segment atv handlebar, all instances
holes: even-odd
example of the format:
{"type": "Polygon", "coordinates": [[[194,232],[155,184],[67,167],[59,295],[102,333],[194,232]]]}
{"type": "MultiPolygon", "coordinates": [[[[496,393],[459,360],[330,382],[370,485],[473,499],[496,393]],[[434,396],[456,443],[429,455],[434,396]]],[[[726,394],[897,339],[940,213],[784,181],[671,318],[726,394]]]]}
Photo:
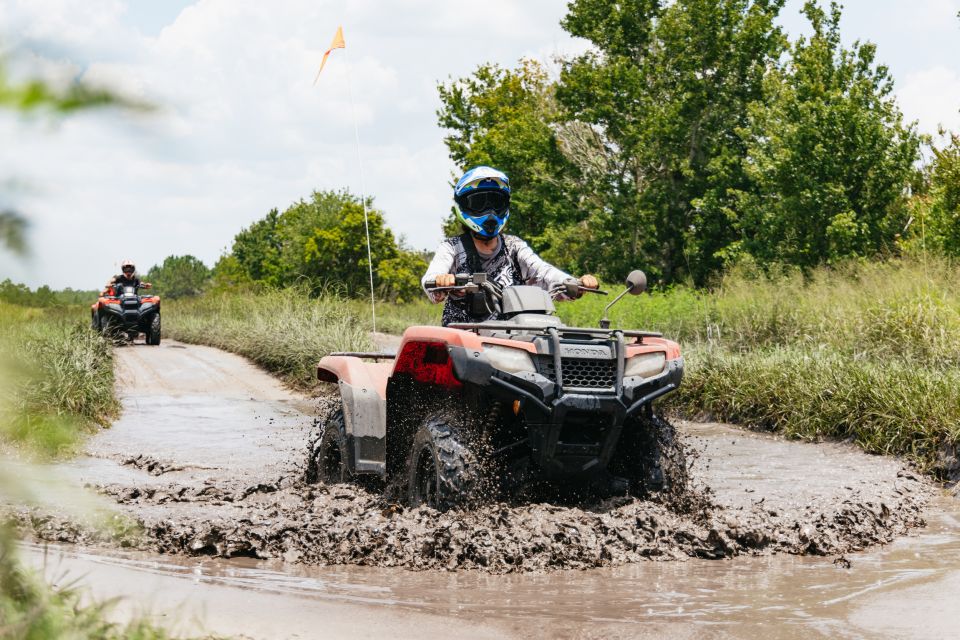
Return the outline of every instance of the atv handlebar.
{"type": "MultiPolygon", "coordinates": [[[[423,285],[427,290],[439,292],[444,291],[460,291],[466,293],[473,293],[483,289],[498,299],[502,299],[502,287],[490,280],[485,272],[476,274],[456,274],[454,286],[437,287],[436,279],[426,280],[423,285]]],[[[550,293],[554,295],[564,293],[570,298],[578,298],[582,293],[587,292],[602,295],[608,295],[608,291],[584,287],[579,279],[570,279],[551,288],[550,293]]]]}

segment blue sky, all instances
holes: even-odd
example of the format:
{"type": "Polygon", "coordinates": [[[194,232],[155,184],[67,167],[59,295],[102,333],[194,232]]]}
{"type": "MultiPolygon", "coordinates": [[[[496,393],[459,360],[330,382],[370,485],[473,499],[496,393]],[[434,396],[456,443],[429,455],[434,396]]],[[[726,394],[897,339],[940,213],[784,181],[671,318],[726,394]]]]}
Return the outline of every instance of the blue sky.
{"type": "MultiPolygon", "coordinates": [[[[416,248],[433,248],[440,239],[440,221],[449,209],[452,169],[435,120],[437,80],[465,75],[486,60],[512,66],[521,56],[542,59],[582,51],[587,44],[568,37],[558,25],[567,2],[547,0],[487,0],[484,15],[498,17],[478,31],[475,3],[437,0],[279,0],[270,4],[253,0],[0,0],[0,40],[12,56],[15,71],[66,80],[80,74],[161,106],[149,117],[104,113],[79,116],[60,123],[0,116],[0,175],[17,177],[17,204],[31,215],[33,256],[25,263],[0,255],[0,277],[59,287],[92,288],[101,283],[124,257],[133,257],[144,270],[169,254],[191,253],[212,264],[239,230],[275,207],[283,208],[317,188],[361,187],[347,84],[348,67],[353,81],[366,187],[386,214],[389,225],[416,248]],[[342,22],[349,50],[335,52],[317,87],[311,86],[315,69],[335,30],[342,22]]],[[[897,94],[905,114],[930,133],[941,123],[960,131],[960,0],[857,0],[846,3],[843,22],[845,40],[872,40],[896,79],[897,94]]],[[[789,0],[780,20],[791,35],[804,32],[800,0],[789,0]]]]}

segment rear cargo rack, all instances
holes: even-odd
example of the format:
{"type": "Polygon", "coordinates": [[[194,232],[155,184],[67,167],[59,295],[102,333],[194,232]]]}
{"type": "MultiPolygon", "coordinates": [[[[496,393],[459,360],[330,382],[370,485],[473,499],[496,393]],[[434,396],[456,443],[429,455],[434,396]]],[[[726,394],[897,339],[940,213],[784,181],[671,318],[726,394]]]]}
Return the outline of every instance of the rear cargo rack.
{"type": "Polygon", "coordinates": [[[397,355],[395,352],[333,352],[328,355],[332,356],[353,357],[378,360],[381,359],[396,359],[397,355]]]}
{"type": "Polygon", "coordinates": [[[486,330],[491,331],[502,331],[509,332],[513,331],[536,332],[547,336],[552,328],[561,335],[570,334],[585,334],[603,336],[610,336],[619,332],[625,337],[643,338],[648,337],[662,337],[662,333],[656,332],[609,329],[568,327],[564,326],[551,326],[547,327],[534,325],[526,325],[513,323],[487,322],[485,323],[454,323],[447,325],[449,328],[476,331],[486,330]]]}

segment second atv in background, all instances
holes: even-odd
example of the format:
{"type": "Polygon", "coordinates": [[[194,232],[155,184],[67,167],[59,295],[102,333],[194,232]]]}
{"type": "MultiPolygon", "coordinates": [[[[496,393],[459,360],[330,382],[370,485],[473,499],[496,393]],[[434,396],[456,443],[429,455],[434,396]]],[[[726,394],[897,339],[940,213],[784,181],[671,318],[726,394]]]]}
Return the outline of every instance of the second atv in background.
{"type": "Polygon", "coordinates": [[[118,283],[110,285],[91,307],[91,327],[102,334],[115,339],[125,339],[132,342],[143,332],[147,344],[157,346],[161,343],[161,311],[160,297],[156,295],[139,295],[139,285],[123,285],[118,283]]]}
{"type": "MultiPolygon", "coordinates": [[[[672,426],[654,412],[653,401],[678,388],[684,371],[679,345],[652,332],[611,329],[605,317],[600,328],[566,327],[555,314],[552,298],[542,288],[527,286],[500,287],[481,273],[458,276],[454,287],[486,305],[505,320],[408,328],[397,353],[340,353],[324,357],[318,365],[318,379],[339,385],[339,402],[323,423],[319,438],[311,444],[308,476],[329,483],[368,478],[381,479],[398,490],[410,505],[427,504],[439,509],[466,506],[539,484],[580,492],[649,494],[685,484],[686,464],[672,426]]],[[[640,294],[647,285],[643,272],[631,272],[627,288],[607,309],[627,293],[640,294]]]]}

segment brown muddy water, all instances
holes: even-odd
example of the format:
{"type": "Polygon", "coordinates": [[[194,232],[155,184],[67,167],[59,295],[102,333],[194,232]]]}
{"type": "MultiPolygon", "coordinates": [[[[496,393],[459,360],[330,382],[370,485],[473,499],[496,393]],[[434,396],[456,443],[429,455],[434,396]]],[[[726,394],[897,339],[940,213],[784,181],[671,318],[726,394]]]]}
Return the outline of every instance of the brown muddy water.
{"type": "Polygon", "coordinates": [[[471,637],[939,637],[956,628],[960,604],[960,506],[891,459],[866,455],[846,445],[790,442],[722,425],[679,424],[694,459],[691,472],[700,489],[682,505],[622,499],[594,505],[563,506],[543,504],[492,505],[469,513],[438,514],[428,509],[401,510],[357,489],[303,484],[304,445],[314,422],[315,404],[291,392],[243,359],[209,348],[167,343],[158,348],[135,346],[117,351],[125,411],[114,427],[92,438],[87,456],[56,469],[65,484],[94,486],[112,507],[142,524],[144,535],[125,541],[137,550],[118,550],[116,542],[52,508],[20,515],[33,538],[24,555],[54,579],[80,576],[94,596],[127,596],[117,613],[122,616],[144,607],[185,630],[255,637],[418,637],[435,633],[471,637]]]}

